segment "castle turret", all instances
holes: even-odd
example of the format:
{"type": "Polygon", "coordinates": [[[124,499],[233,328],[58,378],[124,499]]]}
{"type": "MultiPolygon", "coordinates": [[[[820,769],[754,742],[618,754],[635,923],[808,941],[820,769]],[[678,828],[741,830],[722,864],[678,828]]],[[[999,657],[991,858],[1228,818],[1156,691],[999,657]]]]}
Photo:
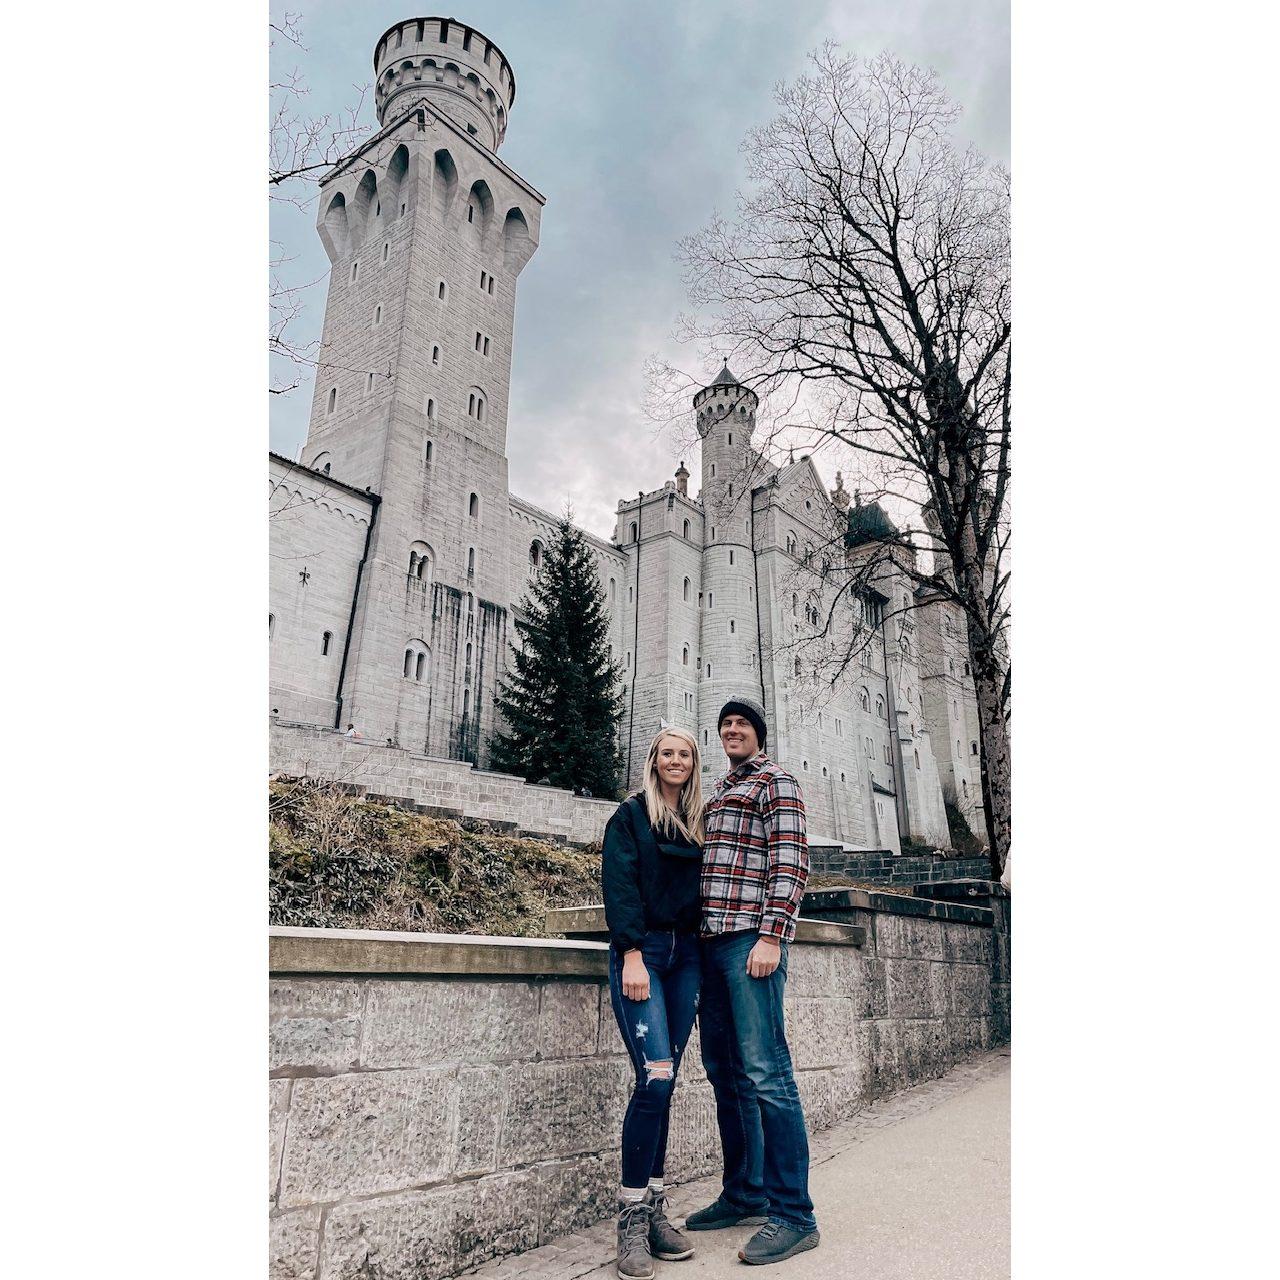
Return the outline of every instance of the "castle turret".
{"type": "Polygon", "coordinates": [[[515,78],[508,61],[497,46],[480,32],[451,18],[428,17],[397,22],[379,40],[374,54],[375,102],[379,122],[384,124],[411,105],[414,100],[425,97],[435,107],[495,152],[505,137],[507,118],[515,99],[515,78]]]}

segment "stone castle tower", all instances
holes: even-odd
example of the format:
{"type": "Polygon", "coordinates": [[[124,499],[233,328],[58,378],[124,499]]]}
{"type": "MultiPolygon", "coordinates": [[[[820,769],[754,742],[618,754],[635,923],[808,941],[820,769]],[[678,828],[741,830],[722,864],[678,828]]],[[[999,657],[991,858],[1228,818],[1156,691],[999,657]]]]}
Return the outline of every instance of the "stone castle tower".
{"type": "Polygon", "coordinates": [[[474,759],[493,729],[493,692],[509,643],[507,410],[517,279],[536,248],[543,197],[497,157],[516,94],[514,73],[500,49],[480,32],[450,19],[433,17],[400,22],[380,37],[373,55],[378,132],[321,179],[317,227],[332,264],[318,371],[303,463],[380,495],[352,624],[340,702],[357,708],[365,732],[435,754],[474,759]]]}

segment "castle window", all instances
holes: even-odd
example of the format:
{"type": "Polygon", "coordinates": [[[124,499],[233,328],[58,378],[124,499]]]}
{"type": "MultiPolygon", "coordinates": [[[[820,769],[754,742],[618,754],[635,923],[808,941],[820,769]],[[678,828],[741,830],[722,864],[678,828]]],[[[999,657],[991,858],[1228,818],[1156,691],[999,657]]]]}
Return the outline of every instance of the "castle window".
{"type": "Polygon", "coordinates": [[[891,763],[889,746],[887,744],[883,746],[884,760],[886,764],[891,763]]]}
{"type": "Polygon", "coordinates": [[[374,386],[374,375],[372,372],[368,372],[367,376],[366,393],[372,393],[374,386]]]}
{"type": "Polygon", "coordinates": [[[610,577],[609,582],[609,602],[611,606],[615,603],[616,593],[616,579],[610,577]]]}
{"type": "Polygon", "coordinates": [[[687,540],[690,536],[690,521],[686,518],[683,522],[683,537],[687,540]]]}
{"type": "Polygon", "coordinates": [[[920,751],[916,750],[913,752],[914,758],[914,762],[916,770],[920,770],[921,766],[919,752],[920,751]]]}
{"type": "Polygon", "coordinates": [[[488,273],[482,269],[480,273],[480,287],[483,292],[486,289],[488,277],[488,273]]]}
{"type": "Polygon", "coordinates": [[[388,261],[389,255],[389,242],[384,242],[382,257],[382,261],[384,262],[388,261]]]}
{"type": "Polygon", "coordinates": [[[684,602],[688,602],[690,598],[691,584],[691,580],[687,577],[683,578],[682,593],[682,598],[684,602]]]}
{"type": "Polygon", "coordinates": [[[379,303],[375,308],[373,323],[375,327],[380,325],[382,321],[382,307],[379,303]]]}
{"type": "Polygon", "coordinates": [[[798,614],[798,594],[793,594],[791,602],[791,610],[794,617],[798,614]]]}
{"type": "Polygon", "coordinates": [[[473,647],[471,643],[466,644],[464,658],[464,669],[469,670],[471,666],[473,647]]]}
{"type": "Polygon", "coordinates": [[[829,772],[827,766],[823,765],[821,770],[823,778],[829,777],[829,772]]]}
{"type": "Polygon", "coordinates": [[[971,741],[971,755],[977,756],[979,752],[978,749],[978,745],[977,741],[971,741]]]}
{"type": "Polygon", "coordinates": [[[964,675],[968,676],[971,674],[971,670],[969,662],[965,662],[963,667],[963,671],[964,675]]]}
{"type": "Polygon", "coordinates": [[[637,540],[638,530],[637,522],[630,522],[630,541],[634,542],[637,540]]]}
{"type": "Polygon", "coordinates": [[[958,702],[953,699],[953,717],[958,719],[958,702]]]}
{"type": "Polygon", "coordinates": [[[330,387],[327,404],[327,413],[332,414],[335,410],[336,405],[337,387],[330,387]]]}
{"type": "Polygon", "coordinates": [[[794,674],[799,677],[802,673],[801,659],[797,656],[794,660],[794,674]]]}
{"type": "Polygon", "coordinates": [[[872,737],[864,737],[864,750],[867,758],[874,759],[874,745],[872,737]]]}
{"type": "Polygon", "coordinates": [[[352,264],[350,279],[352,282],[356,281],[358,273],[359,262],[356,259],[352,264]]]}
{"type": "Polygon", "coordinates": [[[708,663],[706,666],[706,676],[709,680],[712,675],[712,664],[708,663]]]}
{"type": "Polygon", "coordinates": [[[478,133],[478,130],[474,124],[468,123],[466,127],[469,134],[475,137],[478,133]]]}
{"type": "Polygon", "coordinates": [[[468,414],[479,422],[484,422],[485,401],[483,393],[476,391],[472,391],[469,396],[468,414]]]}
{"type": "Polygon", "coordinates": [[[275,618],[273,613],[269,613],[269,639],[274,638],[275,622],[275,618]]]}
{"type": "Polygon", "coordinates": [[[438,283],[438,288],[437,292],[438,300],[445,301],[447,300],[447,284],[442,278],[438,283]]]}
{"type": "Polygon", "coordinates": [[[539,577],[544,563],[544,548],[542,542],[538,539],[534,539],[530,546],[529,553],[530,575],[535,578],[539,577]]]}
{"type": "Polygon", "coordinates": [[[431,363],[436,366],[439,366],[441,362],[441,349],[439,345],[433,345],[431,352],[431,363]]]}
{"type": "Polygon", "coordinates": [[[809,771],[809,763],[807,759],[802,759],[802,769],[805,773],[809,771]]]}
{"type": "Polygon", "coordinates": [[[735,554],[733,549],[730,549],[728,553],[728,562],[730,566],[733,566],[735,562],[735,554]]]}
{"type": "Polygon", "coordinates": [[[482,354],[487,357],[489,355],[490,341],[490,337],[484,336],[483,343],[482,354]]]}
{"type": "Polygon", "coordinates": [[[433,451],[433,442],[430,440],[425,440],[423,448],[423,463],[428,464],[432,463],[433,451]]]}
{"type": "Polygon", "coordinates": [[[494,278],[492,275],[488,277],[487,292],[492,296],[494,292],[494,278]]]}
{"type": "Polygon", "coordinates": [[[837,718],[835,721],[835,732],[837,737],[843,737],[843,724],[841,719],[837,718]]]}
{"type": "Polygon", "coordinates": [[[875,703],[875,711],[877,716],[884,719],[884,705],[882,697],[877,696],[875,703]]]}
{"type": "Polygon", "coordinates": [[[703,744],[704,748],[709,746],[709,730],[704,728],[703,733],[703,744]]]}
{"type": "MultiPolygon", "coordinates": [[[[474,204],[469,202],[467,209],[467,219],[468,223],[474,223],[474,216],[475,208],[474,204]]],[[[474,128],[470,131],[474,133],[474,128]]]]}
{"type": "MultiPolygon", "coordinates": [[[[426,416],[430,419],[434,419],[436,415],[435,411],[436,409],[434,398],[428,397],[426,404],[426,416]]],[[[430,449],[428,444],[427,460],[430,461],[430,449]]]]}
{"type": "Polygon", "coordinates": [[[627,598],[629,604],[633,602],[633,588],[630,584],[628,587],[627,598]]]}
{"type": "Polygon", "coordinates": [[[468,516],[473,519],[478,519],[480,512],[480,500],[477,493],[473,492],[470,495],[468,505],[468,516]]]}
{"type": "Polygon", "coordinates": [[[845,771],[841,771],[840,776],[840,781],[844,784],[847,780],[845,771]]]}
{"type": "Polygon", "coordinates": [[[716,537],[716,527],[711,525],[710,533],[711,539],[714,541],[716,537]]]}
{"type": "Polygon", "coordinates": [[[380,199],[376,204],[375,213],[375,217],[380,216],[381,210],[380,199]]]}
{"type": "Polygon", "coordinates": [[[753,651],[750,656],[750,664],[753,670],[755,668],[757,660],[757,654],[753,651]]]}
{"type": "Polygon", "coordinates": [[[862,711],[870,711],[870,698],[869,691],[864,687],[859,688],[859,701],[862,711]]]}
{"type": "Polygon", "coordinates": [[[417,541],[411,544],[410,551],[408,573],[409,577],[429,585],[431,574],[431,566],[432,562],[430,549],[426,543],[421,541],[417,541]]]}
{"type": "Polygon", "coordinates": [[[464,29],[463,43],[462,44],[463,51],[470,51],[472,33],[470,29],[464,29]]]}
{"type": "Polygon", "coordinates": [[[731,635],[736,633],[736,621],[733,619],[729,619],[729,632],[731,635]]]}
{"type": "Polygon", "coordinates": [[[728,443],[731,447],[733,443],[733,436],[731,432],[728,435],[728,443]]]}
{"type": "Polygon", "coordinates": [[[733,493],[733,487],[731,481],[727,487],[727,496],[732,499],[733,493]]]}
{"type": "Polygon", "coordinates": [[[714,609],[714,592],[708,592],[706,597],[707,601],[707,608],[709,611],[714,609]]]}
{"type": "Polygon", "coordinates": [[[464,689],[463,694],[463,701],[462,714],[464,720],[468,718],[471,710],[471,693],[470,689],[464,689]]]}
{"type": "Polygon", "coordinates": [[[968,791],[967,784],[967,780],[962,779],[961,786],[962,784],[962,794],[967,798],[968,791]]]}
{"type": "Polygon", "coordinates": [[[689,647],[686,645],[682,647],[682,665],[687,666],[689,665],[689,653],[690,655],[689,647]]]}
{"type": "Polygon", "coordinates": [[[715,479],[716,473],[716,464],[712,462],[711,467],[711,477],[715,479]]]}
{"type": "Polygon", "coordinates": [[[322,645],[321,650],[322,656],[328,656],[330,652],[330,648],[333,636],[332,631],[325,631],[322,636],[322,645]]]}
{"type": "Polygon", "coordinates": [[[426,645],[419,638],[408,642],[404,657],[403,676],[416,682],[421,682],[429,676],[430,666],[430,652],[426,645]]]}
{"type": "Polygon", "coordinates": [[[631,667],[631,658],[632,656],[630,651],[627,651],[626,656],[626,667],[629,671],[631,667]]]}
{"type": "Polygon", "coordinates": [[[467,559],[467,575],[469,579],[474,576],[476,559],[475,547],[468,548],[467,559]]]}

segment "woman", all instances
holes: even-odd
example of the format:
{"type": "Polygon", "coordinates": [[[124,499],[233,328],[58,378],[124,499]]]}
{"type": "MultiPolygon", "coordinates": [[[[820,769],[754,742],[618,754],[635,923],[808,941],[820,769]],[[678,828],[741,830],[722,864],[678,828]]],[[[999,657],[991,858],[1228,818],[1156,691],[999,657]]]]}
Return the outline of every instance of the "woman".
{"type": "Polygon", "coordinates": [[[695,738],[680,729],[665,729],[654,738],[645,761],[642,792],[625,799],[607,825],[603,848],[603,882],[606,916],[611,938],[609,976],[613,1008],[637,1077],[623,1123],[617,1274],[627,1280],[646,1280],[654,1275],[651,1256],[674,1261],[693,1256],[691,1244],[666,1218],[663,1175],[671,1098],[679,1066],[695,1017],[700,980],[699,942],[701,848],[704,836],[699,752],[695,738]]]}

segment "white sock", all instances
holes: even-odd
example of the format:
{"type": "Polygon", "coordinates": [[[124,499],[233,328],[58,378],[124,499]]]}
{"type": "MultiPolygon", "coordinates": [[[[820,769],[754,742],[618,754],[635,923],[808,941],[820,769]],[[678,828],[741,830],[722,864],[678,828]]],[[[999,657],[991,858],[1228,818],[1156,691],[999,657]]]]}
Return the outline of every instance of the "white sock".
{"type": "Polygon", "coordinates": [[[665,1190],[664,1180],[661,1178],[651,1178],[648,1183],[648,1188],[654,1197],[664,1194],[665,1190]]]}
{"type": "Polygon", "coordinates": [[[633,1188],[622,1186],[619,1193],[619,1199],[624,1202],[631,1203],[636,1203],[642,1201],[645,1196],[647,1187],[633,1188]]]}

